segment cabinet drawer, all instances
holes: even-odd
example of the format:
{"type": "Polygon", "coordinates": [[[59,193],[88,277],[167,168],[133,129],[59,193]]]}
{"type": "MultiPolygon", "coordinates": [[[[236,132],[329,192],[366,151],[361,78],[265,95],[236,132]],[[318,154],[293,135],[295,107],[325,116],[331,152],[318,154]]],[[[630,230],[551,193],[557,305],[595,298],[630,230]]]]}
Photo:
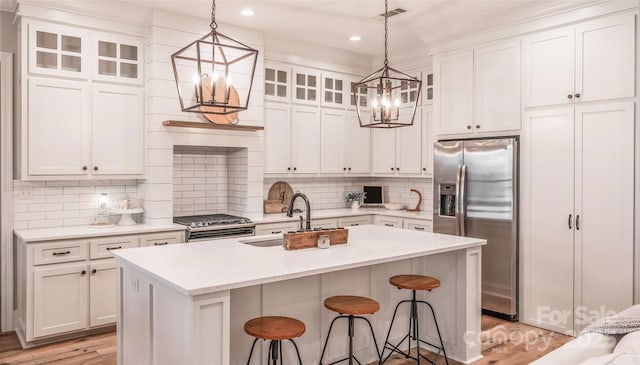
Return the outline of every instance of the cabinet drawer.
{"type": "Polygon", "coordinates": [[[297,222],[280,222],[282,223],[261,224],[256,226],[255,235],[258,236],[263,235],[278,234],[282,234],[291,231],[297,231],[299,223],[297,222]]]}
{"type": "Polygon", "coordinates": [[[314,229],[330,229],[337,228],[337,220],[335,219],[323,219],[313,220],[312,218],[311,223],[311,228],[314,229]]]}
{"type": "Polygon", "coordinates": [[[184,233],[181,231],[175,231],[171,232],[167,232],[152,234],[142,235],[140,238],[140,247],[153,246],[161,246],[171,244],[175,244],[184,242],[184,233]]]}
{"type": "Polygon", "coordinates": [[[433,226],[431,221],[421,220],[406,220],[405,218],[404,223],[404,228],[407,229],[419,231],[430,232],[434,231],[433,230],[433,226]]]}
{"type": "Polygon", "coordinates": [[[90,245],[90,258],[92,259],[109,258],[113,257],[110,252],[110,251],[123,248],[127,248],[138,247],[138,241],[137,237],[133,236],[117,236],[115,237],[111,237],[96,239],[92,239],[90,245]]]}
{"type": "Polygon", "coordinates": [[[338,219],[338,227],[346,227],[364,225],[368,224],[372,224],[372,217],[370,216],[360,216],[358,217],[354,217],[342,218],[338,219]]]}
{"type": "Polygon", "coordinates": [[[393,227],[402,228],[403,226],[403,220],[400,218],[390,217],[376,216],[375,219],[375,224],[378,225],[389,227],[393,227]]]}
{"type": "Polygon", "coordinates": [[[79,261],[87,259],[88,253],[88,241],[80,240],[75,241],[59,241],[51,243],[36,244],[33,248],[33,265],[39,265],[77,261],[79,261]]]}

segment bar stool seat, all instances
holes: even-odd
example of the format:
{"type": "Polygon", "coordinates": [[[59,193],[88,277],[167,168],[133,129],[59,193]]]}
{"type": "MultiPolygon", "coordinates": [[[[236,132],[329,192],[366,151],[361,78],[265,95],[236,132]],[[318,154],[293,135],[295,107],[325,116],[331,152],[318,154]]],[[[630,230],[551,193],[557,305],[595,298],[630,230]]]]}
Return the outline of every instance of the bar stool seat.
{"type": "Polygon", "coordinates": [[[355,315],[364,315],[376,313],[380,308],[380,304],[374,300],[366,297],[343,295],[341,296],[334,296],[325,299],[324,304],[326,308],[340,314],[355,315]]]}
{"type": "Polygon", "coordinates": [[[360,296],[346,295],[327,297],[324,301],[325,307],[330,310],[339,314],[331,322],[324,344],[319,364],[322,365],[325,352],[327,347],[334,323],[339,319],[347,319],[348,323],[348,329],[349,345],[347,357],[337,361],[330,363],[335,364],[348,360],[351,365],[355,359],[358,364],[362,363],[354,357],[353,340],[355,333],[354,327],[356,319],[363,320],[368,324],[374,344],[376,353],[380,362],[381,359],[373,328],[370,322],[364,315],[370,315],[376,313],[380,308],[380,304],[376,301],[370,298],[360,296]]]}
{"type": "Polygon", "coordinates": [[[417,275],[398,275],[390,278],[389,283],[399,289],[420,290],[425,290],[429,291],[436,288],[440,287],[440,281],[437,279],[429,276],[417,275]]]}
{"type": "Polygon", "coordinates": [[[244,329],[247,334],[255,338],[252,345],[247,363],[249,365],[251,361],[252,356],[256,342],[260,339],[270,341],[269,346],[267,364],[271,362],[275,365],[279,358],[282,365],[282,340],[288,340],[293,344],[300,365],[302,365],[300,354],[297,345],[292,339],[303,335],[306,329],[305,324],[297,319],[281,316],[265,316],[251,319],[244,324],[244,329]]]}
{"type": "Polygon", "coordinates": [[[429,302],[417,299],[416,291],[420,290],[429,291],[440,287],[440,281],[433,277],[422,275],[397,275],[389,278],[389,283],[399,289],[406,289],[411,290],[411,299],[401,301],[396,305],[381,354],[381,363],[385,363],[393,353],[403,354],[406,358],[414,359],[419,365],[422,358],[430,363],[436,365],[438,358],[442,355],[447,365],[449,364],[447,355],[433,307],[429,302]],[[430,343],[420,338],[419,314],[418,307],[419,303],[425,305],[430,309],[439,341],[439,345],[430,343]],[[405,303],[410,305],[410,311],[409,332],[396,344],[391,343],[389,339],[396,317],[399,307],[405,303]],[[420,353],[420,346],[422,343],[438,350],[435,358],[431,360],[420,353]],[[400,349],[402,344],[406,340],[408,340],[408,347],[410,351],[413,341],[418,353],[414,356],[400,349]],[[387,357],[383,357],[386,350],[390,351],[387,357]]]}

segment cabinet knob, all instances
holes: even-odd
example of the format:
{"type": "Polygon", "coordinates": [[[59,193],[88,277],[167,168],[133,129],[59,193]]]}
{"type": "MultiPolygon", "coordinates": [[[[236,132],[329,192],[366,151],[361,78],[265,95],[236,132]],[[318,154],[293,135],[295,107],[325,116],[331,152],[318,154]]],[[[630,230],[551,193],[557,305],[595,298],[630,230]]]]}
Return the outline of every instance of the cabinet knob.
{"type": "Polygon", "coordinates": [[[581,94],[580,93],[576,93],[575,96],[576,98],[580,98],[581,96],[581,94]]]}
{"type": "Polygon", "coordinates": [[[294,167],[293,170],[296,171],[297,171],[297,167],[294,167]]]}
{"type": "Polygon", "coordinates": [[[568,94],[567,97],[568,99],[572,99],[573,97],[573,95],[572,94],[568,94]]]}
{"type": "Polygon", "coordinates": [[[426,171],[426,168],[422,168],[422,171],[426,171]]]}
{"type": "Polygon", "coordinates": [[[467,129],[471,129],[472,128],[471,125],[467,125],[467,129]]]}
{"type": "Polygon", "coordinates": [[[288,167],[287,170],[290,171],[291,171],[291,167],[288,167]]]}
{"type": "Polygon", "coordinates": [[[98,171],[99,168],[96,166],[94,166],[93,169],[94,171],[98,171]]]}
{"type": "Polygon", "coordinates": [[[96,274],[97,272],[97,270],[96,269],[92,269],[91,273],[92,271],[92,274],[96,274]]]}
{"type": "Polygon", "coordinates": [[[394,171],[394,167],[391,167],[391,171],[394,171]]]}
{"type": "Polygon", "coordinates": [[[88,167],[87,166],[83,166],[82,169],[83,171],[87,171],[88,169],[88,167]]]}
{"type": "Polygon", "coordinates": [[[351,167],[350,168],[349,166],[348,171],[351,171],[351,167]]]}
{"type": "Polygon", "coordinates": [[[82,270],[80,274],[82,276],[86,274],[86,270],[82,270]]]}
{"type": "Polygon", "coordinates": [[[348,169],[345,167],[344,166],[343,171],[346,171],[348,169]]]}
{"type": "Polygon", "coordinates": [[[475,129],[480,129],[481,126],[479,124],[475,126],[477,128],[475,129]]]}
{"type": "Polygon", "coordinates": [[[400,171],[400,170],[399,166],[397,169],[396,167],[396,171],[400,171]]]}

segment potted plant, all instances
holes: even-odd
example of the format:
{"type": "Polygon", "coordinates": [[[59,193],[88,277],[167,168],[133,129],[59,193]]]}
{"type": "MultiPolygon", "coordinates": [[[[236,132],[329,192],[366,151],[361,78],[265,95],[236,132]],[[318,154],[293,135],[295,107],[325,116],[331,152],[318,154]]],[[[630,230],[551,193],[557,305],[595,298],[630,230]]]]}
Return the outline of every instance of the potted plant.
{"type": "Polygon", "coordinates": [[[366,193],[364,192],[350,192],[345,195],[345,200],[347,204],[350,204],[352,210],[356,210],[360,208],[360,207],[363,203],[366,193]]]}

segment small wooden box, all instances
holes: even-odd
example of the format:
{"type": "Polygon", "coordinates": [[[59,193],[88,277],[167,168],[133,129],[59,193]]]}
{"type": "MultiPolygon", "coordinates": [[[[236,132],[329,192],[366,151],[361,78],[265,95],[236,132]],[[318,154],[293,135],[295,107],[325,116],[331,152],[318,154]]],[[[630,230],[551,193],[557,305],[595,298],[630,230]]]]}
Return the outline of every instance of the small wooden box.
{"type": "Polygon", "coordinates": [[[343,228],[324,230],[316,231],[302,232],[284,233],[284,248],[287,250],[292,250],[306,248],[317,247],[317,240],[320,235],[328,235],[330,240],[331,245],[348,243],[348,230],[343,228]]]}

